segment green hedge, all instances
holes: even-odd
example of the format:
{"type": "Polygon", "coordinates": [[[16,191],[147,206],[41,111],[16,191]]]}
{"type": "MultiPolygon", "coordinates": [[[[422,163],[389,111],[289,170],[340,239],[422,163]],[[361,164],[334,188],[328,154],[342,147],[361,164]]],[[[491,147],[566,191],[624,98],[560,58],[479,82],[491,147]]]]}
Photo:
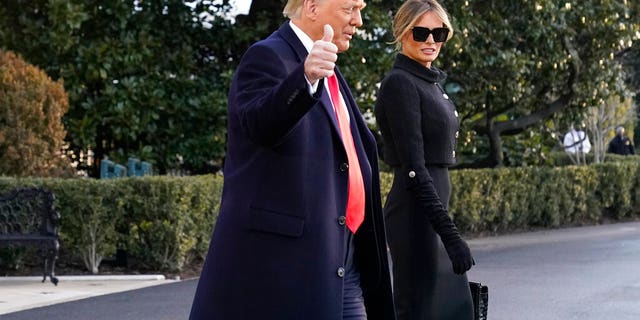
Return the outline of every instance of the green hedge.
{"type": "MultiPolygon", "coordinates": [[[[546,155],[544,163],[546,166],[550,166],[554,167],[559,166],[565,166],[574,165],[570,157],[566,152],[562,151],[553,151],[546,155]]],[[[605,156],[604,161],[605,163],[616,162],[640,162],[640,155],[622,155],[607,153],[605,156]]],[[[585,156],[587,164],[594,164],[594,153],[592,152],[585,156]]]]}
{"type": "Polygon", "coordinates": [[[450,212],[461,231],[466,234],[492,234],[543,228],[553,228],[565,226],[597,224],[609,220],[622,220],[640,217],[640,167],[637,162],[611,162],[602,164],[585,166],[505,168],[501,169],[459,170],[451,171],[452,193],[450,207],[450,212]]]}
{"type": "Polygon", "coordinates": [[[206,256],[211,232],[216,220],[223,179],[219,176],[207,175],[186,177],[144,177],[103,180],[85,179],[26,179],[0,178],[0,191],[4,191],[20,186],[43,186],[54,192],[56,199],[55,206],[61,215],[60,232],[62,247],[61,257],[67,257],[73,261],[60,261],[72,264],[82,264],[90,271],[96,274],[103,258],[113,256],[117,248],[122,248],[130,255],[132,263],[131,268],[145,270],[178,271],[194,258],[206,256]]]}
{"type": "MultiPolygon", "coordinates": [[[[195,258],[204,258],[217,216],[222,187],[222,176],[207,175],[186,177],[146,177],[105,180],[81,179],[28,179],[0,178],[0,192],[19,186],[39,185],[52,190],[56,196],[56,206],[61,215],[62,263],[82,264],[90,271],[97,273],[102,259],[113,256],[117,248],[122,248],[129,254],[132,270],[179,271],[195,258]]],[[[512,168],[451,171],[452,188],[451,213],[460,230],[466,234],[490,234],[542,228],[553,228],[562,226],[595,224],[611,219],[627,219],[640,217],[640,165],[635,162],[613,162],[596,165],[582,166],[512,168]]],[[[392,174],[383,172],[381,176],[381,188],[384,197],[391,187],[392,174]]],[[[0,256],[0,261],[21,259],[13,251],[0,256]]]]}
{"type": "Polygon", "coordinates": [[[542,227],[557,227],[562,225],[585,224],[595,223],[600,220],[599,203],[596,193],[599,186],[598,171],[596,167],[578,166],[576,167],[552,168],[536,167],[470,171],[466,170],[455,171],[452,175],[452,208],[451,213],[460,229],[468,233],[493,233],[542,227]]]}

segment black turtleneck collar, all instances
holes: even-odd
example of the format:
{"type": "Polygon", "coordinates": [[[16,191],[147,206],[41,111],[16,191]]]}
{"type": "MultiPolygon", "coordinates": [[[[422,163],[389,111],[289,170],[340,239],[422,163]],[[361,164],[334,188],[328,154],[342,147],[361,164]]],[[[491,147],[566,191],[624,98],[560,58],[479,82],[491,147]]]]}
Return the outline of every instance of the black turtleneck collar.
{"type": "Polygon", "coordinates": [[[429,82],[434,83],[440,82],[446,79],[447,76],[445,72],[435,67],[428,68],[414,60],[403,54],[399,53],[396,57],[394,64],[394,68],[399,68],[404,70],[412,74],[429,82]]]}

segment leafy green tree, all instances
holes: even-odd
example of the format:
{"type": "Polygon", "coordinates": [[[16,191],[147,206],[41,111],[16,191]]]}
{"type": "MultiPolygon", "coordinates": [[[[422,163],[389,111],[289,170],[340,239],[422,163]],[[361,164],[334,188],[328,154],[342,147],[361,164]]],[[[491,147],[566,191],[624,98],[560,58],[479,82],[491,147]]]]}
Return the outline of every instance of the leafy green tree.
{"type": "MultiPolygon", "coordinates": [[[[225,15],[230,9],[229,0],[215,2],[193,1],[189,7],[177,0],[106,3],[95,0],[8,0],[0,3],[0,44],[18,51],[43,68],[55,79],[64,78],[72,106],[66,120],[74,147],[95,149],[98,159],[104,155],[122,159],[133,154],[153,160],[161,171],[177,167],[176,155],[182,156],[185,167],[195,172],[208,172],[207,163],[219,164],[224,154],[224,119],[228,86],[235,67],[249,44],[267,36],[285,20],[281,13],[285,0],[253,1],[249,15],[237,17],[235,23],[225,15]]],[[[476,166],[498,166],[504,163],[503,153],[508,150],[510,163],[531,163],[533,158],[541,158],[539,150],[553,147],[557,142],[547,133],[553,116],[571,123],[583,117],[589,107],[596,106],[612,97],[627,98],[629,83],[618,81],[628,70],[620,62],[632,52],[639,33],[640,2],[627,0],[539,1],[522,0],[462,1],[442,0],[454,20],[455,36],[445,46],[436,64],[450,75],[445,87],[455,100],[461,115],[461,159],[476,166]]],[[[339,56],[338,65],[345,74],[365,115],[372,111],[379,81],[390,68],[395,54],[389,42],[393,14],[404,0],[369,0],[363,13],[364,25],[349,51],[339,56]]]]}
{"type": "MultiPolygon", "coordinates": [[[[640,114],[640,94],[636,94],[640,91],[640,44],[637,38],[632,47],[620,54],[619,56],[630,71],[626,80],[632,92],[636,92],[635,100],[636,112],[636,116],[640,114]]],[[[640,143],[640,125],[634,122],[634,145],[638,146],[640,143]]],[[[635,122],[639,122],[636,117],[635,122]]]]}
{"type": "Polygon", "coordinates": [[[558,114],[572,115],[569,119],[582,116],[588,107],[600,105],[610,97],[624,97],[630,95],[624,83],[619,80],[625,70],[616,55],[629,48],[637,37],[640,26],[638,2],[597,0],[560,2],[547,0],[529,1],[496,1],[443,1],[454,19],[458,34],[446,46],[441,58],[441,65],[450,75],[448,89],[456,88],[458,93],[454,95],[462,114],[466,150],[480,147],[482,139],[487,148],[485,156],[479,163],[486,166],[497,166],[503,163],[503,138],[544,129],[545,121],[558,114]]]}
{"type": "MultiPolygon", "coordinates": [[[[464,1],[442,0],[452,18],[455,31],[454,38],[444,46],[436,65],[448,72],[449,78],[445,88],[455,100],[461,115],[461,138],[462,159],[469,166],[503,166],[506,151],[511,164],[535,163],[542,160],[540,151],[555,146],[557,142],[548,132],[551,118],[560,116],[568,124],[584,117],[588,107],[600,105],[610,97],[624,98],[631,95],[624,82],[619,81],[626,71],[621,63],[621,55],[629,49],[638,37],[640,11],[638,2],[598,0],[579,1],[521,0],[464,1]]],[[[391,29],[393,14],[404,1],[371,0],[363,13],[364,25],[359,37],[354,38],[352,49],[339,57],[338,64],[347,76],[360,106],[366,114],[373,107],[378,82],[391,66],[395,54],[388,42],[392,40],[391,29]]],[[[281,0],[261,1],[277,5],[281,0]]]]}
{"type": "MultiPolygon", "coordinates": [[[[633,46],[624,51],[620,52],[619,56],[623,61],[627,67],[630,71],[626,79],[632,91],[639,92],[640,90],[640,43],[638,43],[640,36],[637,36],[633,45],[633,46]]],[[[640,95],[636,95],[636,100],[640,102],[640,95]]]]}
{"type": "Polygon", "coordinates": [[[92,149],[98,159],[107,156],[120,162],[133,155],[154,163],[159,172],[180,168],[196,173],[210,172],[220,165],[224,154],[226,94],[230,74],[226,61],[213,53],[224,47],[229,34],[230,22],[219,17],[228,8],[228,3],[217,5],[196,1],[187,6],[183,0],[148,1],[51,0],[9,0],[0,2],[0,43],[3,47],[17,51],[42,68],[55,79],[63,79],[70,99],[70,110],[65,118],[72,147],[81,150],[92,149]]]}
{"type": "Polygon", "coordinates": [[[68,99],[61,82],[54,82],[41,70],[25,61],[18,55],[12,52],[0,50],[0,175],[21,176],[37,176],[41,177],[56,176],[63,176],[70,173],[71,169],[68,159],[62,158],[61,152],[66,132],[62,122],[62,117],[68,108],[68,99]]]}

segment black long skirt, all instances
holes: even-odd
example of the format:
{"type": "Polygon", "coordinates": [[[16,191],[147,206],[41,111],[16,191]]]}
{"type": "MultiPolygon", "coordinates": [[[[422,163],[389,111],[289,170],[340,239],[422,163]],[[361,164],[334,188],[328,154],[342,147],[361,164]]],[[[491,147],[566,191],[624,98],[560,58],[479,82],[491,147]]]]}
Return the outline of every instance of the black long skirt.
{"type": "MultiPolygon", "coordinates": [[[[451,263],[439,237],[430,224],[426,213],[420,211],[415,196],[395,179],[385,205],[385,215],[388,241],[392,260],[393,288],[398,320],[473,320],[473,304],[466,274],[457,276],[453,271],[451,263]]],[[[448,169],[444,167],[427,167],[439,196],[444,205],[448,207],[451,189],[448,169]]],[[[396,171],[394,176],[398,177],[401,173],[396,171]]]]}

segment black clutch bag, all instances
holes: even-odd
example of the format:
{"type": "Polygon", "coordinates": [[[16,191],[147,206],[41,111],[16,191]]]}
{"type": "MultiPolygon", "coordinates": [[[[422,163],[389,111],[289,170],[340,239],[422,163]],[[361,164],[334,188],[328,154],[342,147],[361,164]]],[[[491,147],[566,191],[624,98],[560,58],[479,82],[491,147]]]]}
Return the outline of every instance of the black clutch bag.
{"type": "Polygon", "coordinates": [[[474,308],[474,320],[487,320],[488,300],[488,287],[477,282],[469,282],[474,308]]]}

